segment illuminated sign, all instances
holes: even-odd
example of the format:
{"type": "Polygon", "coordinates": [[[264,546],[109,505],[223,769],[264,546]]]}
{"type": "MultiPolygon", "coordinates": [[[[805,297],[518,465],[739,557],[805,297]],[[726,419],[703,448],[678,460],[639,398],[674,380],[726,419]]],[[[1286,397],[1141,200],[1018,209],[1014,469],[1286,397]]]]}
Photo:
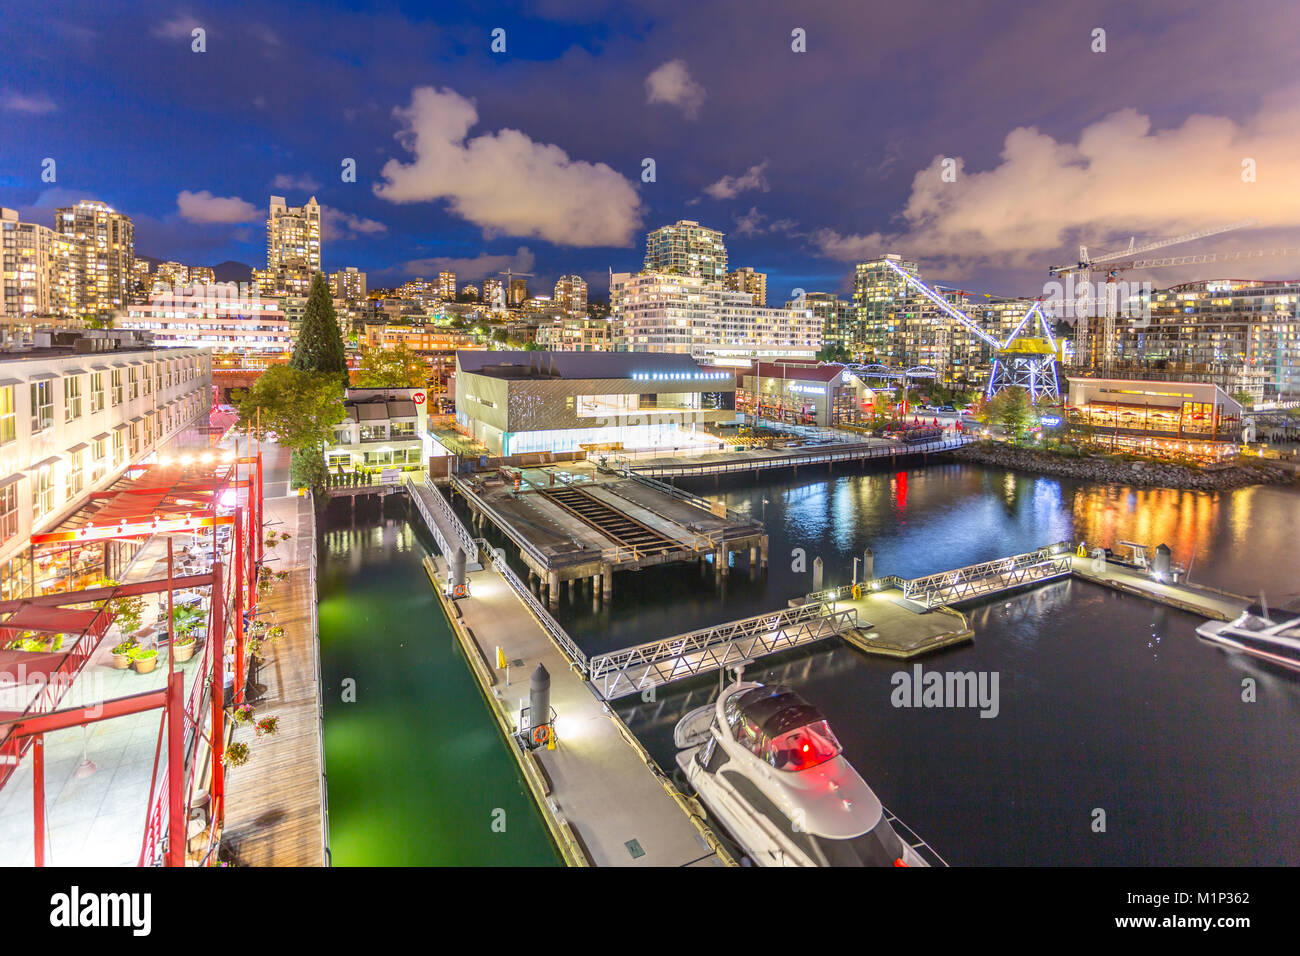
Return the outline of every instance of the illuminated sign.
{"type": "Polygon", "coordinates": [[[821,386],[814,386],[798,384],[792,384],[787,387],[789,391],[802,394],[821,395],[825,395],[825,388],[821,386]]]}
{"type": "Polygon", "coordinates": [[[1044,415],[1040,417],[1040,424],[1047,426],[1058,426],[1062,423],[1062,419],[1057,416],[1044,415]]]}

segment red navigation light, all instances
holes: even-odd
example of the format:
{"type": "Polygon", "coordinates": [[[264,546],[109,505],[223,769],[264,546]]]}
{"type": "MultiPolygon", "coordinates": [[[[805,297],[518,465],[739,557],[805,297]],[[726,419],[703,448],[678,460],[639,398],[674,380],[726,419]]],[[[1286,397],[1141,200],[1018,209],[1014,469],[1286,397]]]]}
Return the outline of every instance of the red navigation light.
{"type": "Polygon", "coordinates": [[[894,863],[894,867],[899,867],[908,868],[909,866],[901,857],[895,859],[894,863]]]}

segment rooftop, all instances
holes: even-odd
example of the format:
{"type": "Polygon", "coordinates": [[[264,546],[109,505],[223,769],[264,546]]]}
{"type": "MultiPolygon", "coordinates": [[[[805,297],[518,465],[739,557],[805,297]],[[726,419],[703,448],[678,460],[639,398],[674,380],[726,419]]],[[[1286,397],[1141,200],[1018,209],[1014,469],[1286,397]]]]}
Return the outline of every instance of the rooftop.
{"type": "Polygon", "coordinates": [[[704,369],[693,358],[684,354],[660,354],[620,352],[506,351],[458,350],[456,354],[459,371],[506,379],[538,378],[557,379],[630,379],[639,373],[649,372],[674,374],[679,376],[700,374],[704,369]]]}

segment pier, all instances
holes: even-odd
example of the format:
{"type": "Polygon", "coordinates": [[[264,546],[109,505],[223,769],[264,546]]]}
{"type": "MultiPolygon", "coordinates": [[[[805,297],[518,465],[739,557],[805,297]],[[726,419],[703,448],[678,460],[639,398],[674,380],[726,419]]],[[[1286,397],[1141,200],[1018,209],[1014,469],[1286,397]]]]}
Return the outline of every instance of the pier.
{"type": "Polygon", "coordinates": [[[594,599],[612,596],[614,571],[633,571],[661,564],[683,562],[711,562],[718,577],[728,575],[732,554],[747,555],[751,568],[766,566],[768,541],[763,523],[729,510],[724,504],[685,492],[637,473],[620,475],[582,461],[563,466],[552,465],[509,469],[468,478],[453,475],[449,485],[468,502],[477,523],[489,521],[512,541],[528,568],[529,587],[542,595],[552,609],[559,605],[561,587],[568,586],[572,595],[578,587],[588,588],[594,599]]]}

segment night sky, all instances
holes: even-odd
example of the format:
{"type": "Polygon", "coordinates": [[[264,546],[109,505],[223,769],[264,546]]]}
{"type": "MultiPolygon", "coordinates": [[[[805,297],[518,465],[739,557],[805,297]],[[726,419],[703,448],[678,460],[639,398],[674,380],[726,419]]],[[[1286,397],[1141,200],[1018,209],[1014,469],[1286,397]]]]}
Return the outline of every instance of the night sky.
{"type": "MultiPolygon", "coordinates": [[[[520,4],[280,3],[6,3],[0,35],[0,203],[49,226],[55,205],[99,197],[134,217],[138,253],[200,265],[231,259],[264,266],[266,205],[273,192],[298,205],[314,193],[327,209],[324,267],[360,266],[376,286],[452,267],[464,283],[509,266],[538,274],[530,288],[544,292],[561,272],[579,272],[603,296],[607,272],[639,269],[647,229],[685,217],[725,231],[732,263],[769,272],[769,302],[782,303],[792,288],[845,290],[853,261],[889,250],[920,259],[928,278],[976,290],[1039,296],[1048,265],[1074,260],[1079,241],[1096,250],[1253,217],[1257,227],[1173,249],[1168,254],[1300,245],[1300,62],[1295,0],[1229,2],[967,3],[615,3],[540,0],[520,4]],[[356,159],[357,182],[341,182],[341,162],[356,159]],[[192,52],[194,27],[206,30],[206,53],[192,52]],[[56,183],[40,180],[46,157],[56,160],[56,183]],[[489,49],[496,28],[505,30],[506,53],[489,49]],[[943,159],[955,159],[956,182],[942,181],[943,159]],[[655,160],[656,182],[641,181],[645,158],[655,160]],[[791,51],[795,28],[806,34],[806,53],[791,51]],[[1095,29],[1105,29],[1105,52],[1093,52],[1095,29]]],[[[1290,255],[1214,271],[1167,269],[1148,275],[1158,286],[1193,277],[1300,277],[1300,257],[1290,255]]]]}

